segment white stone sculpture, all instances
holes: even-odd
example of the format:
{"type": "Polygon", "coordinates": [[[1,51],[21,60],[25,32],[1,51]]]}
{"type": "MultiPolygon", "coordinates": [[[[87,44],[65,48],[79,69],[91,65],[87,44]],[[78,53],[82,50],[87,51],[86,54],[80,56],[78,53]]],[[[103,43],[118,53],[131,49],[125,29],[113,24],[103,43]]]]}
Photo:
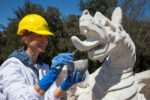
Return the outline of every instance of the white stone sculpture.
{"type": "Polygon", "coordinates": [[[101,62],[104,61],[104,62],[100,68],[99,68],[93,73],[88,76],[86,82],[88,84],[86,88],[76,87],[76,90],[75,95],[78,96],[77,100],[146,100],[143,95],[139,94],[137,82],[134,74],[133,73],[133,69],[136,59],[135,45],[134,44],[130,37],[124,30],[121,24],[122,18],[122,12],[121,10],[118,6],[114,11],[110,20],[103,15],[102,13],[98,12],[97,11],[95,15],[93,18],[90,14],[88,10],[85,10],[80,18],[80,24],[79,22],[80,32],[81,34],[86,36],[87,39],[85,41],[81,41],[78,37],[74,36],[72,36],[72,42],[77,49],[81,51],[87,51],[88,55],[88,58],[92,60],[97,60],[101,62]]]}
{"type": "MultiPolygon", "coordinates": [[[[64,100],[119,100],[148,100],[150,93],[150,70],[145,72],[144,72],[134,75],[133,70],[134,65],[136,60],[136,57],[135,46],[129,35],[125,32],[121,24],[122,16],[122,12],[121,10],[118,6],[114,11],[110,20],[107,18],[101,13],[100,12],[96,12],[95,16],[93,18],[90,14],[88,10],[85,10],[80,18],[79,22],[80,32],[81,34],[86,36],[87,39],[85,41],[81,41],[78,37],[74,36],[71,37],[73,45],[79,50],[82,51],[86,51],[88,54],[88,58],[92,60],[97,60],[103,63],[100,68],[97,69],[94,73],[90,74],[89,75],[87,71],[87,76],[85,81],[74,86],[67,92],[67,98],[63,99],[64,100]]],[[[61,74],[59,80],[63,81],[66,75],[66,68],[61,74]]],[[[57,82],[60,83],[62,82],[57,82]]]]}

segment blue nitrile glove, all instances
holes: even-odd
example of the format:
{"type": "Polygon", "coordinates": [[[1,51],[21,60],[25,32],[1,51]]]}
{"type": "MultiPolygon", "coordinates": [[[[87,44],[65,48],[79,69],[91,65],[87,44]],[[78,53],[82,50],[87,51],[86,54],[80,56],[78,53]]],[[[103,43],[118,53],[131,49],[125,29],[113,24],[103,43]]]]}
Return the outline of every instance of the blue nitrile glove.
{"type": "Polygon", "coordinates": [[[83,74],[81,78],[80,77],[80,72],[75,72],[75,70],[72,74],[72,76],[68,70],[67,77],[61,85],[60,87],[61,89],[66,91],[73,85],[80,82],[84,81],[86,76],[86,73],[83,74]]]}
{"type": "Polygon", "coordinates": [[[53,83],[56,79],[58,75],[59,75],[62,70],[64,64],[65,65],[71,63],[71,59],[72,61],[73,59],[74,54],[72,53],[63,53],[61,54],[57,55],[59,56],[54,57],[54,59],[52,61],[51,69],[46,76],[43,77],[38,83],[39,86],[42,90],[47,91],[47,90],[53,83]]]}

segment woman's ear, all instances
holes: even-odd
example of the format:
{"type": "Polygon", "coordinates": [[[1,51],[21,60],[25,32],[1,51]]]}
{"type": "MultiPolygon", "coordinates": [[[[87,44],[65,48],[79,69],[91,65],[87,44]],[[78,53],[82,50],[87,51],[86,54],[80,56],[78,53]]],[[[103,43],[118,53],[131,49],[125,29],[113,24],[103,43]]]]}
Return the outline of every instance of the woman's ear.
{"type": "Polygon", "coordinates": [[[22,43],[27,45],[27,43],[28,45],[31,40],[31,37],[27,36],[23,36],[25,37],[22,37],[21,41],[22,43]]]}

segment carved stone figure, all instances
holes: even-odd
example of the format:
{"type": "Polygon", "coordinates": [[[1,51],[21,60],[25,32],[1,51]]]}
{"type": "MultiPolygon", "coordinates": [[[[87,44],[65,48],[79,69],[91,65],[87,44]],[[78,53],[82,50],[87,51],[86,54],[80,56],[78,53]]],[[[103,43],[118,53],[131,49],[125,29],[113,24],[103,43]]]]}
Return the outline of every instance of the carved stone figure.
{"type": "Polygon", "coordinates": [[[85,10],[80,18],[79,22],[80,32],[81,34],[86,36],[86,40],[82,41],[77,37],[72,35],[71,39],[73,44],[78,50],[82,51],[86,51],[88,54],[88,58],[92,60],[97,60],[103,63],[100,68],[97,69],[94,73],[90,74],[89,75],[87,71],[87,76],[85,82],[77,85],[73,87],[68,91],[68,95],[67,100],[149,100],[145,98],[148,97],[148,92],[146,95],[142,92],[147,92],[149,88],[150,90],[150,86],[147,85],[150,80],[148,82],[147,79],[150,79],[150,77],[148,77],[148,73],[150,76],[150,71],[148,71],[135,75],[134,76],[133,69],[134,65],[136,61],[136,55],[135,46],[132,40],[128,34],[126,33],[121,24],[122,18],[122,13],[121,8],[117,7],[112,14],[111,21],[102,14],[103,13],[97,12],[93,18],[90,14],[88,10],[85,10]],[[147,91],[143,88],[145,87],[149,87],[148,88],[147,91]],[[147,76],[140,77],[142,76],[140,75],[145,75],[145,72],[147,76]]]}
{"type": "MultiPolygon", "coordinates": [[[[135,50],[135,46],[128,34],[124,31],[121,25],[122,14],[120,8],[116,8],[112,15],[112,19],[110,20],[108,19],[99,12],[96,13],[94,17],[93,18],[87,10],[86,9],[83,13],[83,14],[80,19],[80,28],[81,34],[85,35],[87,39],[85,41],[81,41],[80,39],[75,36],[72,37],[72,42],[77,49],[83,51],[87,51],[89,59],[94,60],[99,60],[101,63],[104,59],[105,60],[101,67],[94,72],[94,73],[89,76],[89,88],[92,92],[90,93],[88,98],[92,98],[88,100],[121,100],[131,99],[136,100],[137,98],[137,88],[135,84],[133,72],[133,67],[135,63],[136,59],[135,50]]],[[[87,96],[87,94],[86,94],[82,96],[81,95],[82,100],[87,96]]]]}

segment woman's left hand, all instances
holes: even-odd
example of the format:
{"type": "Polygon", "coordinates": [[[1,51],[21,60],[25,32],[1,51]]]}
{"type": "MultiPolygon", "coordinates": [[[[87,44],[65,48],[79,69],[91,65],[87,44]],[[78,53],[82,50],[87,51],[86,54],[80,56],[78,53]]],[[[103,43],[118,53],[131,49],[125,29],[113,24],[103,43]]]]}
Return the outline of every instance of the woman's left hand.
{"type": "Polygon", "coordinates": [[[70,74],[69,70],[67,76],[66,80],[64,80],[64,81],[61,85],[60,87],[61,89],[66,91],[67,90],[73,85],[77,83],[82,82],[85,80],[86,74],[85,72],[81,77],[80,72],[75,72],[75,71],[71,74],[70,74]]]}

